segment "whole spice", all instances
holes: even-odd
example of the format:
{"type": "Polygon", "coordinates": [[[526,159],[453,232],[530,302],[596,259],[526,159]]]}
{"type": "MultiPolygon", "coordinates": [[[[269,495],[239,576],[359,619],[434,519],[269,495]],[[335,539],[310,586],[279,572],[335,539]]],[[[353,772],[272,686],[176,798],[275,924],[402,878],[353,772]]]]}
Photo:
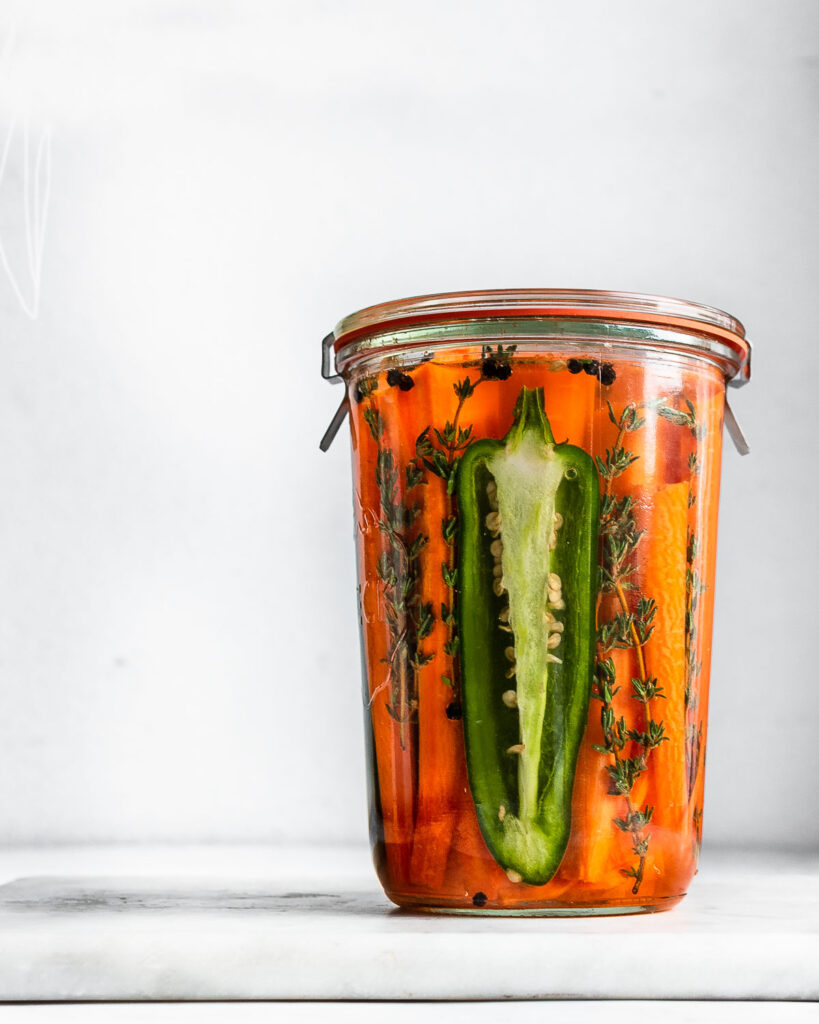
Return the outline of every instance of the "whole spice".
{"type": "Polygon", "coordinates": [[[462,697],[469,782],[481,830],[491,854],[509,875],[531,884],[546,884],[557,869],[568,841],[572,790],[577,753],[585,726],[594,653],[593,617],[598,510],[598,484],[593,461],[581,448],[555,442],[543,405],[543,390],[521,389],[512,427],[503,441],[484,439],[471,445],[461,461],[458,478],[461,598],[459,604],[462,697]]]}
{"type": "Polygon", "coordinates": [[[612,363],[605,362],[601,364],[598,360],[592,359],[581,360],[574,358],[567,361],[566,367],[571,374],[577,374],[584,372],[590,376],[597,376],[603,386],[609,386],[615,382],[616,378],[616,372],[612,363]]]}
{"type": "Polygon", "coordinates": [[[402,391],[408,391],[412,389],[414,385],[414,381],[410,375],[398,369],[394,368],[388,371],[387,376],[387,384],[392,387],[397,387],[402,391]]]}
{"type": "Polygon", "coordinates": [[[616,378],[616,373],[614,367],[611,363],[603,363],[600,369],[600,381],[605,386],[609,386],[615,382],[616,378]]]}

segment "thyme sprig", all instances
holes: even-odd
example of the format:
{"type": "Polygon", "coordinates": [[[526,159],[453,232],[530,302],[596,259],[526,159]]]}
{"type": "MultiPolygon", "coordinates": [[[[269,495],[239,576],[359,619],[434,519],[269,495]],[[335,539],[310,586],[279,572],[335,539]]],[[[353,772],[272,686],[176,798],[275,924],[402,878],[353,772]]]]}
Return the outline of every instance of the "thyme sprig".
{"type": "Polygon", "coordinates": [[[661,400],[656,406],[658,414],[670,422],[680,426],[687,427],[695,438],[702,439],[705,432],[704,427],[697,423],[695,405],[686,397],[682,397],[687,409],[683,410],[678,409],[673,406],[668,405],[666,400],[661,400]]]}
{"type": "MultiPolygon", "coordinates": [[[[686,657],[685,702],[685,749],[687,776],[687,792],[690,801],[695,789],[701,756],[703,724],[698,714],[699,696],[699,680],[702,664],[699,656],[697,622],[699,601],[706,588],[701,576],[699,563],[700,545],[694,528],[687,527],[686,559],[685,653],[686,657]]],[[[695,451],[689,457],[688,508],[694,508],[697,500],[697,485],[701,467],[695,451]]],[[[697,423],[695,406],[687,400],[691,423],[687,424],[697,438],[702,439],[705,435],[705,426],[697,423]]],[[[698,824],[694,817],[694,832],[698,835],[698,824]]]]}
{"type": "MultiPolygon", "coordinates": [[[[651,836],[647,831],[654,808],[635,809],[631,796],[635,782],[647,769],[650,753],[666,740],[662,721],[653,720],[651,701],[666,698],[657,680],[647,676],[643,648],[653,633],[656,605],[653,599],[638,594],[634,609],[629,604],[625,592],[636,589],[632,577],[636,569],[634,554],[643,533],[636,528],[633,497],[613,497],[612,482],[638,458],[623,444],[627,434],[641,428],[645,422],[639,411],[650,409],[669,422],[687,429],[698,442],[705,436],[705,428],[697,419],[695,404],[683,395],[684,409],[664,398],[648,403],[627,405],[618,418],[608,402],[609,417],[619,431],[613,447],[594,459],[604,488],[601,501],[601,551],[597,613],[603,593],[615,593],[620,609],[609,621],[598,625],[598,658],[592,694],[600,702],[604,744],[594,746],[613,760],[605,767],[610,779],[610,793],[625,798],[626,815],[612,819],[617,827],[631,835],[636,863],[620,870],[635,881],[631,892],[637,894],[643,879],[651,836]],[[613,696],[619,691],[613,659],[607,656],[613,649],[634,647],[639,667],[639,678],[631,678],[632,698],[643,704],[644,729],[630,728],[624,717],[615,718],[613,696]],[[623,755],[628,740],[635,744],[635,753],[629,757],[623,755]]],[[[686,729],[685,737],[688,798],[692,799],[701,757],[703,723],[697,718],[698,696],[697,678],[701,670],[697,644],[697,607],[705,588],[698,563],[699,541],[692,527],[686,529],[686,595],[685,628],[686,675],[685,693],[686,729]]],[[[701,469],[695,452],[688,459],[689,479],[688,508],[694,507],[697,498],[695,484],[701,469]]],[[[693,807],[694,850],[697,856],[701,842],[702,808],[693,807]]]]}
{"type": "Polygon", "coordinates": [[[625,447],[625,436],[643,427],[645,420],[637,411],[644,407],[631,403],[617,416],[608,402],[609,417],[618,430],[614,446],[595,459],[603,487],[600,515],[600,556],[596,615],[598,652],[592,696],[601,703],[601,721],[604,743],[593,747],[612,759],[605,767],[610,783],[609,793],[624,798],[626,814],[612,818],[616,827],[630,835],[636,862],[620,871],[633,880],[632,894],[638,893],[643,880],[650,839],[648,829],[654,809],[647,805],[641,809],[634,806],[632,792],[636,781],[647,769],[651,752],[667,741],[662,721],[654,721],[651,701],[664,698],[663,687],[647,674],[643,649],[653,633],[657,604],[650,598],[639,594],[632,607],[626,593],[638,590],[632,578],[637,569],[636,550],[645,531],[637,529],[634,498],[628,495],[616,498],[612,493],[612,482],[637,460],[637,456],[625,447]],[[630,727],[624,716],[616,717],[613,705],[614,696],[620,691],[611,650],[633,648],[637,657],[639,676],[631,679],[632,698],[642,704],[644,728],[630,727]],[[598,623],[601,601],[606,593],[616,597],[619,608],[607,622],[598,623]],[[627,743],[634,743],[633,755],[625,756],[627,743]]]}
{"type": "Polygon", "coordinates": [[[417,459],[410,459],[401,474],[392,450],[385,444],[385,423],[372,397],[374,387],[365,396],[371,399],[362,415],[377,446],[375,479],[379,494],[379,530],[386,541],[375,565],[382,586],[385,613],[390,635],[388,654],[382,661],[388,666],[386,678],[377,689],[388,687],[387,711],[398,724],[401,748],[406,748],[408,726],[417,718],[418,671],[434,657],[423,649],[422,643],[432,632],[436,615],[431,604],[421,599],[420,556],[430,539],[415,526],[422,510],[421,502],[409,498],[425,482],[423,470],[417,459]]]}

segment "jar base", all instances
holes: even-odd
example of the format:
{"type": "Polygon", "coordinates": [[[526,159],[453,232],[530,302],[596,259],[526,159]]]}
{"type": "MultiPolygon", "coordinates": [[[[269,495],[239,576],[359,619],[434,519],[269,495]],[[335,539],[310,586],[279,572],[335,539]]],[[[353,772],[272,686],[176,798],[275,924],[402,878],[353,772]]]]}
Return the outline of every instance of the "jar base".
{"type": "Polygon", "coordinates": [[[401,911],[436,915],[507,917],[591,917],[657,913],[672,909],[684,898],[685,893],[673,896],[643,900],[637,899],[630,903],[623,901],[609,903],[599,902],[592,904],[562,904],[509,907],[454,906],[420,901],[418,897],[409,897],[387,893],[388,898],[398,906],[401,911]]]}

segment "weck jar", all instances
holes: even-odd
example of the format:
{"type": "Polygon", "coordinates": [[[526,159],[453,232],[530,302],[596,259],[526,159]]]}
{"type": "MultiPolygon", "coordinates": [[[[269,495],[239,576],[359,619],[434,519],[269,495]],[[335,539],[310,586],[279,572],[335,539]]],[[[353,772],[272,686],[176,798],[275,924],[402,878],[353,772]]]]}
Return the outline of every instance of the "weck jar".
{"type": "Polygon", "coordinates": [[[696,870],[701,840],[720,467],[726,386],[750,378],[750,349],[741,323],[719,310],[679,300],[618,292],[534,290],[442,294],[402,300],[368,308],[343,320],[324,343],[324,376],[343,380],[346,396],[321,446],[325,449],[348,412],[351,429],[371,832],[376,869],[387,896],[401,907],[454,912],[582,915],[658,911],[678,903],[696,870]]]}

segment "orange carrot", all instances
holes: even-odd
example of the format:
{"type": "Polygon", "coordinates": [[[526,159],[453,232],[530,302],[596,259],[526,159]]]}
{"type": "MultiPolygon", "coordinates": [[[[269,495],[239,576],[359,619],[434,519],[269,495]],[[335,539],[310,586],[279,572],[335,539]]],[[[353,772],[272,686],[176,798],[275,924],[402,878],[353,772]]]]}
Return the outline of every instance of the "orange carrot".
{"type": "Polygon", "coordinates": [[[450,848],[445,881],[446,889],[462,897],[473,896],[476,892],[483,892],[489,900],[496,900],[500,868],[493,860],[484,842],[468,789],[457,818],[450,848]]]}
{"type": "Polygon", "coordinates": [[[542,385],[544,389],[544,402],[555,439],[558,443],[566,443],[589,449],[594,419],[594,412],[597,400],[598,383],[596,379],[584,374],[575,377],[564,372],[544,372],[532,386],[542,385]]]}
{"type": "MultiPolygon", "coordinates": [[[[400,673],[404,673],[404,683],[409,686],[408,667],[400,658],[390,659],[390,637],[385,611],[385,595],[375,566],[386,543],[377,525],[381,517],[380,497],[375,475],[378,447],[363,419],[363,407],[354,403],[351,417],[354,441],[359,450],[360,466],[356,487],[358,495],[358,529],[372,538],[364,547],[360,572],[363,621],[369,624],[363,635],[378,787],[383,823],[383,832],[390,888],[401,886],[409,872],[409,844],[412,838],[415,799],[414,746],[413,730],[409,726],[402,729],[388,711],[392,688],[400,673]]],[[[388,399],[381,398],[377,406],[382,410],[386,432],[381,444],[393,450],[396,460],[403,463],[404,459],[395,415],[388,399]]]]}
{"type": "Polygon", "coordinates": [[[685,832],[687,789],[685,762],[685,701],[686,667],[685,632],[686,596],[686,536],[688,512],[688,483],[682,482],[667,486],[657,492],[645,547],[645,595],[657,602],[653,632],[644,649],[645,664],[649,677],[656,678],[663,691],[664,700],[653,700],[651,708],[654,721],[662,721],[666,740],[650,753],[647,773],[648,787],[646,800],[654,809],[651,827],[685,832]]]}
{"type": "MultiPolygon", "coordinates": [[[[444,481],[430,473],[424,491],[423,530],[429,541],[421,556],[424,601],[432,603],[435,625],[425,647],[434,659],[418,672],[418,739],[419,781],[417,813],[412,843],[411,872],[413,884],[433,890],[440,890],[446,868],[457,812],[457,783],[463,756],[463,737],[457,710],[457,681],[451,658],[443,649],[453,630],[442,619],[442,606],[452,609],[452,593],[443,581],[442,564],[453,567],[454,546],[445,542],[442,524],[453,512],[444,481]],[[451,706],[456,710],[454,716],[448,716],[446,709],[451,706]]],[[[457,399],[451,386],[456,377],[437,368],[422,366],[416,373],[416,384],[423,398],[416,404],[417,412],[405,429],[415,438],[428,426],[443,426],[445,420],[454,418],[457,399]]]]}

